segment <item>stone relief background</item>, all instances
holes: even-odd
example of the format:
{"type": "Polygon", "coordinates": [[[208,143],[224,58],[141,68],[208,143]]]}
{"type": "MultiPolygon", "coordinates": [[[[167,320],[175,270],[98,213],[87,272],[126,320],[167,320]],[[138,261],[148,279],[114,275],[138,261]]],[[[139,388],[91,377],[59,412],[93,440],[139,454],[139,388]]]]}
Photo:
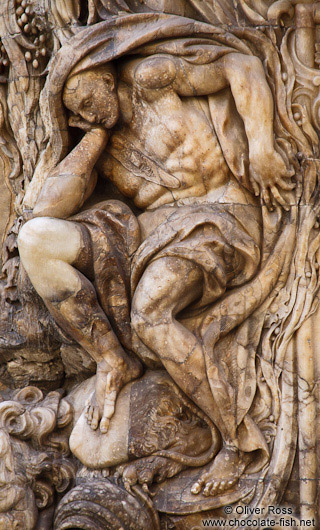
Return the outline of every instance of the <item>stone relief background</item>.
{"type": "Polygon", "coordinates": [[[284,508],[273,527],[292,526],[302,520],[319,529],[320,396],[319,307],[319,168],[320,4],[316,2],[253,0],[4,0],[0,7],[0,229],[1,251],[0,302],[0,527],[6,529],[202,529],[204,519],[249,520],[267,515],[269,506],[284,508]]]}

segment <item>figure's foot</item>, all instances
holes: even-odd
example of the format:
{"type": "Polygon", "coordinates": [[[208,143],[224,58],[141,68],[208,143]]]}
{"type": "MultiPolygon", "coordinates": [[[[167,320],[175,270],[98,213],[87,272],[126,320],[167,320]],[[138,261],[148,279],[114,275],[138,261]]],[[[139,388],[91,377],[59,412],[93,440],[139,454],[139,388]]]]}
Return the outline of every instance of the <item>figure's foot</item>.
{"type": "Polygon", "coordinates": [[[112,368],[103,360],[97,366],[95,391],[90,401],[87,406],[85,414],[91,429],[96,430],[100,423],[100,429],[101,433],[106,433],[109,428],[110,420],[115,411],[116,400],[119,393],[123,386],[135,379],[142,373],[141,365],[138,360],[127,357],[116,367],[112,368]]]}
{"type": "Polygon", "coordinates": [[[203,495],[207,497],[210,496],[220,495],[233,487],[245,470],[251,460],[251,456],[247,453],[240,452],[236,447],[230,446],[222,449],[215,458],[209,470],[192,486],[191,491],[195,495],[200,493],[203,489],[203,495]]]}

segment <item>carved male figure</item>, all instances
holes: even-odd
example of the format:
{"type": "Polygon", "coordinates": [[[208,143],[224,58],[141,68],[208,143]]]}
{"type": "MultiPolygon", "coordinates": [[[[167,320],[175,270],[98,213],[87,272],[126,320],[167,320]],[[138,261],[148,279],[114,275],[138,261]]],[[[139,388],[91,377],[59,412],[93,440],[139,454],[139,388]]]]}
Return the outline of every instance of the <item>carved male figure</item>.
{"type": "MultiPolygon", "coordinates": [[[[90,237],[85,224],[68,218],[79,210],[94,188],[95,179],[94,166],[143,212],[138,218],[142,243],[135,256],[132,267],[134,294],[132,301],[131,324],[137,336],[135,350],[138,355],[158,359],[180,387],[216,424],[223,438],[223,447],[207,476],[194,487],[195,494],[204,486],[205,495],[213,495],[231,486],[248,465],[250,456],[238,448],[236,433],[220,429],[218,410],[207,378],[201,339],[184,325],[178,315],[186,309],[200,309],[220,298],[227,289],[240,285],[253,277],[259,265],[261,236],[260,204],[255,196],[260,194],[265,204],[286,206],[286,191],[292,189],[291,174],[273,144],[273,101],[260,59],[238,53],[229,53],[209,64],[193,64],[180,57],[163,54],[123,60],[117,71],[110,65],[71,74],[65,86],[63,104],[71,111],[70,124],[88,131],[80,142],[45,183],[33,213],[36,218],[26,223],[20,232],[19,247],[22,262],[34,287],[60,325],[97,360],[97,379],[95,395],[87,410],[88,420],[94,430],[99,424],[102,432],[106,431],[113,413],[117,394],[123,385],[141,373],[140,363],[124,350],[99,304],[92,283],[92,256],[89,251],[90,237]],[[223,101],[229,89],[244,126],[249,147],[250,179],[254,194],[241,186],[228,167],[212,125],[210,95],[220,94],[223,101]]],[[[108,209],[108,202],[100,208],[108,209]]]]}

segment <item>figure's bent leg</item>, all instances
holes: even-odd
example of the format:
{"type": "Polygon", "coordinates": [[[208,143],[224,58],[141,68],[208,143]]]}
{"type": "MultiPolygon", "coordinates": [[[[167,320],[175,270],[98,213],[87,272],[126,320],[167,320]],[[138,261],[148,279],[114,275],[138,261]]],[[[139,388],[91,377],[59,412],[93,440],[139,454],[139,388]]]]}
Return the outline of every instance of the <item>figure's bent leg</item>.
{"type": "Polygon", "coordinates": [[[139,337],[147,347],[157,354],[170,375],[183,391],[207,414],[220,430],[223,438],[224,446],[213,462],[211,470],[192,489],[193,493],[199,493],[204,486],[204,495],[214,495],[232,487],[246,467],[245,456],[238,450],[236,438],[232,436],[231,431],[227,432],[220,427],[225,422],[219,422],[219,418],[223,411],[217,410],[217,406],[213,397],[206,372],[206,368],[201,341],[176,319],[177,314],[202,295],[203,279],[202,271],[193,263],[187,260],[168,257],[164,257],[151,263],[142,277],[135,293],[132,306],[132,325],[139,337]]]}
{"type": "Polygon", "coordinates": [[[90,240],[85,227],[73,222],[49,218],[35,218],[24,225],[20,232],[18,242],[21,260],[35,289],[44,301],[50,312],[61,327],[87,351],[98,364],[95,396],[88,410],[88,421],[93,429],[97,428],[100,419],[100,427],[102,431],[107,430],[110,418],[114,412],[116,397],[122,386],[140,374],[140,364],[127,356],[114,333],[106,316],[99,304],[92,284],[75,266],[86,272],[86,266],[90,269],[90,240]]]}
{"type": "Polygon", "coordinates": [[[151,263],[141,278],[132,302],[132,325],[135,331],[144,344],[156,353],[171,376],[185,393],[215,422],[217,413],[215,404],[206,374],[206,369],[201,341],[175,318],[177,314],[201,296],[203,285],[203,275],[201,270],[193,263],[184,259],[165,257],[151,263]]]}
{"type": "Polygon", "coordinates": [[[80,227],[74,223],[58,219],[46,218],[35,218],[25,224],[20,231],[18,238],[18,247],[22,263],[37,293],[46,301],[61,301],[80,289],[81,283],[77,271],[71,266],[77,259],[81,252],[83,243],[83,235],[80,227]]]}

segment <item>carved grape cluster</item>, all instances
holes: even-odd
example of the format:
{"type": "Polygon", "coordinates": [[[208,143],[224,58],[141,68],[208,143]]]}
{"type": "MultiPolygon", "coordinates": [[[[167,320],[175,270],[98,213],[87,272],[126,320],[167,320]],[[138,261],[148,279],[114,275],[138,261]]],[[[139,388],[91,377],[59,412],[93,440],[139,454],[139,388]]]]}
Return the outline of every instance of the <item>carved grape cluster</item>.
{"type": "Polygon", "coordinates": [[[320,43],[316,43],[315,46],[315,62],[318,67],[320,67],[320,43]]]}
{"type": "Polygon", "coordinates": [[[26,35],[35,47],[34,51],[28,50],[25,53],[25,58],[28,63],[32,63],[33,69],[38,69],[41,63],[41,59],[46,57],[48,54],[47,38],[43,31],[41,22],[38,17],[34,12],[30,0],[15,0],[16,4],[15,14],[16,14],[17,23],[21,29],[21,32],[26,35]]]}
{"type": "Polygon", "coordinates": [[[17,21],[18,25],[22,28],[25,33],[30,33],[31,29],[30,19],[29,18],[31,13],[31,9],[29,5],[28,4],[27,0],[16,0],[16,13],[17,21]]]}
{"type": "Polygon", "coordinates": [[[9,65],[9,59],[4,46],[0,40],[0,73],[1,71],[1,74],[3,69],[8,67],[9,65]]]}

